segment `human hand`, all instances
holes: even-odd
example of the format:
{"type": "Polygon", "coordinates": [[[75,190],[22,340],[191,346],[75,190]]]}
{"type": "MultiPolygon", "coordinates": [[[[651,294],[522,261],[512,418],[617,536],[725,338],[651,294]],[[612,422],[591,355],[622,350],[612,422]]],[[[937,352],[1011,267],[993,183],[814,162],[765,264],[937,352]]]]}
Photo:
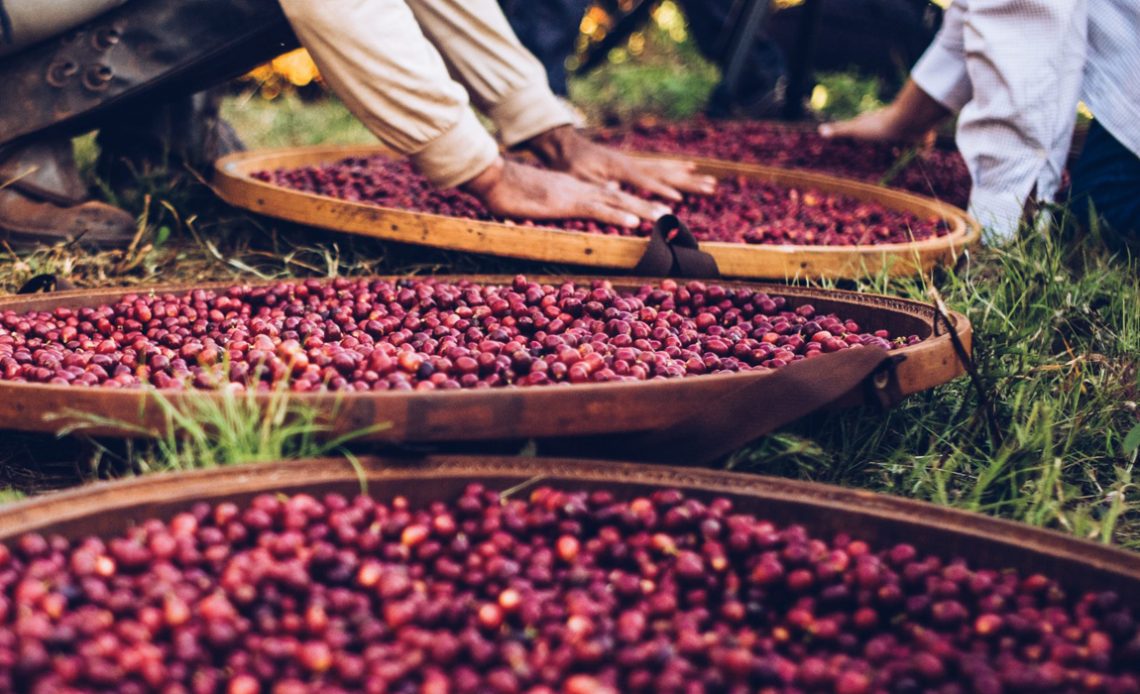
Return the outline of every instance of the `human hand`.
{"type": "Polygon", "coordinates": [[[894,101],[882,108],[858,116],[848,120],[822,124],[818,130],[820,135],[827,139],[844,137],[869,141],[911,141],[930,136],[933,128],[950,114],[949,110],[928,95],[909,79],[894,101]]]}
{"type": "Polygon", "coordinates": [[[464,190],[478,197],[493,214],[504,217],[538,219],[586,218],[609,224],[631,228],[639,226],[642,220],[654,221],[672,211],[661,203],[648,201],[623,192],[614,186],[602,186],[560,172],[541,169],[500,158],[487,169],[463,186],[464,190]]]}
{"type": "Polygon", "coordinates": [[[821,124],[818,129],[819,134],[826,139],[850,138],[867,141],[896,141],[914,138],[907,136],[907,130],[894,113],[892,107],[889,106],[861,114],[851,119],[821,124]]]}
{"type": "Polygon", "coordinates": [[[695,165],[689,162],[641,159],[593,142],[568,125],[542,133],[529,141],[526,146],[552,169],[564,172],[584,181],[610,187],[626,185],[671,201],[680,201],[684,193],[711,194],[715,192],[717,181],[711,176],[697,174],[695,165]]]}

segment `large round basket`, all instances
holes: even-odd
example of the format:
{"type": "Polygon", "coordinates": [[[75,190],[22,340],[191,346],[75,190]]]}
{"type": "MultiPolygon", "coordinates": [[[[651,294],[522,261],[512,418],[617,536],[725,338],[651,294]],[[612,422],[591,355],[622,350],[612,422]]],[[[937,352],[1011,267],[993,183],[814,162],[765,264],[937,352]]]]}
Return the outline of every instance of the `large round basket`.
{"type": "Polygon", "coordinates": [[[590,490],[603,488],[625,499],[663,488],[677,488],[700,497],[727,496],[738,510],[780,523],[796,523],[823,537],[842,531],[880,547],[903,541],[943,558],[965,557],[976,568],[1013,569],[1028,573],[1041,572],[1061,582],[1066,589],[1114,590],[1133,603],[1140,601],[1140,555],[1011,522],[873,493],[747,474],[619,463],[545,459],[452,456],[413,460],[364,458],[355,466],[342,459],[261,464],[199,472],[149,476],[125,482],[99,484],[5,507],[0,513],[0,541],[10,541],[25,532],[57,533],[72,538],[90,535],[110,536],[151,518],[167,519],[198,502],[246,501],[259,493],[357,494],[365,484],[367,493],[380,499],[402,494],[414,505],[455,499],[466,485],[476,481],[501,491],[532,482],[567,490],[590,490]]]}
{"type": "MultiPolygon", "coordinates": [[[[634,268],[645,253],[648,241],[642,238],[594,234],[465,219],[407,211],[295,191],[253,178],[255,173],[286,168],[327,165],[351,157],[366,157],[389,154],[383,147],[318,147],[237,153],[217,161],[214,188],[229,204],[287,221],[394,241],[538,261],[627,270],[634,268]]],[[[721,177],[741,176],[772,183],[816,189],[882,204],[891,209],[946,221],[951,231],[946,236],[909,243],[839,247],[823,246],[759,245],[717,242],[701,243],[701,248],[715,257],[719,270],[725,277],[781,279],[824,278],[857,278],[886,272],[894,276],[912,275],[939,266],[953,266],[964,252],[981,237],[980,226],[958,208],[933,199],[819,173],[705,159],[693,158],[701,172],[721,177]]]]}
{"type": "MultiPolygon", "coordinates": [[[[697,408],[779,371],[762,371],[635,382],[439,391],[320,393],[290,394],[290,401],[318,411],[330,436],[360,433],[363,439],[398,442],[478,441],[598,435],[665,429],[687,419],[697,408]]],[[[191,414],[202,403],[227,397],[213,391],[90,388],[0,381],[0,429],[52,432],[78,427],[96,436],[129,436],[170,431],[172,410],[191,414]]],[[[791,308],[810,302],[819,312],[832,312],[856,321],[866,329],[885,329],[896,335],[918,335],[923,341],[891,352],[904,358],[895,369],[900,396],[927,390],[964,373],[953,339],[930,305],[898,298],[822,289],[730,282],[725,286],[747,286],[786,298],[791,308]]],[[[90,307],[117,301],[128,292],[184,293],[192,289],[229,287],[225,284],[69,291],[43,295],[12,296],[0,299],[0,311],[49,311],[59,307],[90,307]]],[[[960,344],[968,351],[971,345],[971,324],[964,315],[953,313],[948,316],[960,344]]],[[[260,407],[269,408],[281,395],[272,393],[247,396],[260,407]]],[[[616,289],[637,287],[657,280],[624,279],[612,282],[616,289]]],[[[509,283],[511,278],[488,276],[467,278],[480,283],[509,283]]],[[[864,394],[857,390],[839,401],[845,405],[859,404],[864,394]]],[[[537,278],[553,282],[590,282],[597,278],[537,278]]]]}

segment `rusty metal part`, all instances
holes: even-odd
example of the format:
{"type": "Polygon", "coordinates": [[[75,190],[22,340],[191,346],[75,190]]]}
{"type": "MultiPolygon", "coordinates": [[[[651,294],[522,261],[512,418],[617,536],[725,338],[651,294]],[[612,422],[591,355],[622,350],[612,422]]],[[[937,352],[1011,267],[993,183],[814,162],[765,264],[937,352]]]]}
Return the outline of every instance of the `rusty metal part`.
{"type": "Polygon", "coordinates": [[[34,136],[50,133],[72,135],[97,126],[142,104],[151,105],[217,84],[297,45],[278,3],[272,0],[132,0],[55,39],[43,41],[16,54],[0,58],[0,84],[4,85],[4,98],[0,100],[0,147],[34,136]]]}

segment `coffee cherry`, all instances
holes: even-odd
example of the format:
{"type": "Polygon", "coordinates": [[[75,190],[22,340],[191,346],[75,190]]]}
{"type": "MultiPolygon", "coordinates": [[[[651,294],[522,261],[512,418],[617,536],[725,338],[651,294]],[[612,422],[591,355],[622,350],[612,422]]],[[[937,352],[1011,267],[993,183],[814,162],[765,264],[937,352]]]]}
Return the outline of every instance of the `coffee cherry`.
{"type": "Polygon", "coordinates": [[[563,536],[558,539],[556,547],[558,555],[565,563],[572,563],[578,558],[580,547],[579,541],[575,538],[570,536],[563,536]]]}
{"type": "MultiPolygon", "coordinates": [[[[756,291],[695,282],[616,290],[607,282],[540,285],[520,276],[506,287],[434,280],[297,282],[170,295],[125,296],[116,304],[74,310],[64,307],[51,312],[0,312],[0,380],[53,383],[62,378],[70,386],[186,388],[267,391],[279,385],[298,391],[450,389],[651,380],[777,368],[824,351],[870,346],[892,349],[919,342],[918,336],[887,338],[861,331],[856,323],[756,291]],[[140,306],[152,306],[155,313],[169,316],[173,328],[141,326],[133,317],[140,306]],[[808,324],[848,331],[821,344],[802,338],[808,324]],[[63,343],[40,336],[56,334],[78,318],[77,339],[63,343]],[[227,355],[226,360],[202,359],[211,349],[227,355]],[[303,344],[291,334],[306,330],[303,344]],[[182,352],[198,354],[198,360],[182,358],[182,352]],[[172,330],[181,346],[169,345],[172,330]]],[[[450,532],[445,518],[426,525],[444,537],[450,532]]],[[[418,528],[409,537],[409,548],[424,540],[418,528]]]]}
{"type": "Polygon", "coordinates": [[[672,489],[623,501],[610,492],[583,493],[540,486],[525,499],[507,499],[476,483],[456,498],[415,506],[402,496],[392,499],[260,495],[242,506],[228,502],[141,523],[113,537],[65,539],[30,533],[0,547],[0,683],[22,691],[67,690],[279,692],[354,691],[383,684],[388,691],[555,692],[695,691],[822,690],[840,692],[1053,690],[1135,692],[1140,682],[1140,633],[1135,607],[1113,593],[1071,593],[1046,575],[980,569],[927,554],[911,544],[880,548],[842,533],[828,542],[799,526],[782,526],[734,511],[728,499],[697,500],[672,489]],[[153,551],[176,537],[174,554],[159,560],[153,551]]]}
{"type": "MultiPolygon", "coordinates": [[[[777,123],[750,120],[713,122],[698,119],[690,121],[638,123],[629,128],[596,132],[594,137],[604,143],[627,150],[678,154],[796,169],[808,169],[874,183],[880,181],[889,172],[897,169],[901,157],[910,155],[906,148],[896,143],[873,143],[850,140],[825,140],[812,128],[796,128],[777,123]]],[[[956,150],[923,149],[896,172],[888,185],[946,201],[960,208],[967,206],[971,183],[966,163],[956,150]]],[[[810,200],[806,194],[802,202],[807,205],[819,205],[818,200],[810,200]]]]}
{"type": "MultiPolygon", "coordinates": [[[[672,203],[675,213],[688,224],[698,241],[778,245],[834,246],[870,245],[919,241],[947,235],[950,231],[945,221],[890,209],[876,202],[863,201],[840,194],[790,187],[739,176],[722,179],[715,195],[686,195],[681,202],[672,203]]],[[[650,235],[653,226],[646,222],[634,230],[585,220],[495,220],[478,199],[459,190],[436,190],[405,161],[378,157],[354,157],[329,165],[256,172],[253,178],[290,189],[355,202],[470,219],[559,228],[564,230],[612,235],[650,235]]],[[[504,305],[491,305],[492,312],[499,316],[508,309],[504,305]]],[[[928,185],[920,192],[931,193],[928,185]]]]}

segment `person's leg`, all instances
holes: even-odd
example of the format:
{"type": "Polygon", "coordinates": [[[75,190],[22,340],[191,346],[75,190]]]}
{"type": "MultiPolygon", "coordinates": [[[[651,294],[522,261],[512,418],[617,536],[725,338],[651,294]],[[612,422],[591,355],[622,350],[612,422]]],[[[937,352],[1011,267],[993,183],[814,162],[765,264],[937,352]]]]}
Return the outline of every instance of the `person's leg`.
{"type": "Polygon", "coordinates": [[[507,18],[523,45],[537,57],[546,69],[551,88],[555,94],[565,97],[568,91],[565,62],[574,53],[582,19],[590,4],[590,0],[546,0],[539,2],[532,0],[499,0],[507,18]]]}
{"type": "Polygon", "coordinates": [[[1126,148],[1095,120],[1091,125],[1082,153],[1071,169],[1071,202],[1074,212],[1086,220],[1093,208],[1101,223],[1110,229],[1111,233],[1135,249],[1140,247],[1140,157],[1126,148]]]}
{"type": "MultiPolygon", "coordinates": [[[[709,116],[726,117],[740,113],[757,117],[765,117],[777,114],[782,101],[786,70],[782,50],[762,32],[757,37],[735,92],[730,93],[723,81],[715,90],[708,107],[709,116]]],[[[702,54],[723,68],[728,60],[727,49],[729,36],[732,31],[734,0],[682,0],[681,4],[688,21],[690,32],[702,54]]]]}
{"type": "Polygon", "coordinates": [[[199,93],[181,97],[132,112],[105,124],[97,137],[100,154],[96,169],[97,175],[117,192],[132,187],[140,174],[164,171],[173,173],[187,166],[207,175],[214,161],[228,154],[245,149],[234,129],[219,114],[225,87],[216,87],[199,93]]]}
{"type": "Polygon", "coordinates": [[[277,0],[181,0],[164,2],[133,0],[56,40],[40,43],[14,55],[0,59],[0,81],[5,91],[0,103],[0,147],[49,132],[74,135],[95,128],[110,119],[121,118],[139,108],[219,84],[297,45],[277,0]]]}

